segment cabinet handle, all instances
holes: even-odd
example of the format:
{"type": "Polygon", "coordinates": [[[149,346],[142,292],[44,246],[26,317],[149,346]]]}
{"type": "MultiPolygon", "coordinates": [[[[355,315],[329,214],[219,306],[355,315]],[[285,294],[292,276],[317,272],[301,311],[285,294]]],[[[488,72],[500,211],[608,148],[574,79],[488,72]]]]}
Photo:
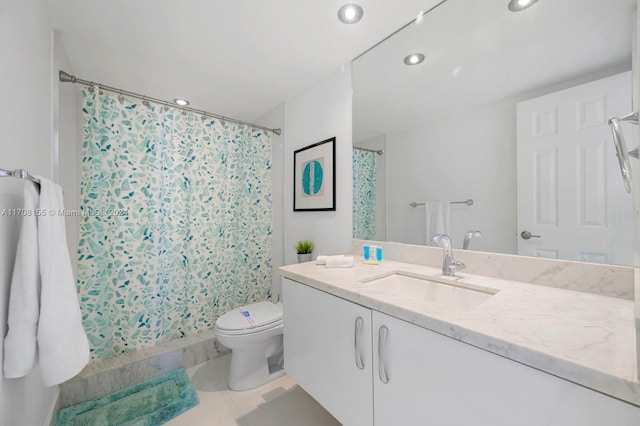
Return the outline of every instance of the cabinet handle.
{"type": "Polygon", "coordinates": [[[385,326],[381,326],[379,330],[378,353],[379,375],[381,382],[385,384],[389,383],[390,380],[387,373],[386,369],[384,356],[386,349],[386,342],[388,334],[388,328],[385,326]]]}
{"type": "Polygon", "coordinates": [[[355,322],[354,339],[354,343],[355,361],[357,368],[362,370],[365,367],[364,362],[360,348],[360,337],[364,323],[363,317],[357,317],[355,322]]]}

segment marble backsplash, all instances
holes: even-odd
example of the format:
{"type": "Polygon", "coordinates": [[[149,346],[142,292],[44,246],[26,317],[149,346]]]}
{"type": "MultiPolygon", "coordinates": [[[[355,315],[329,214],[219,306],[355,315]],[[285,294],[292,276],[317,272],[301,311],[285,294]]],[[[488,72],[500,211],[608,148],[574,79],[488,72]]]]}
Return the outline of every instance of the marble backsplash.
{"type": "MultiPolygon", "coordinates": [[[[453,250],[454,258],[466,264],[464,272],[546,286],[630,300],[634,300],[634,268],[623,266],[598,264],[560,260],[462,250],[453,250]]],[[[383,258],[424,265],[438,267],[442,266],[442,248],[398,243],[368,241],[353,239],[352,244],[352,254],[362,255],[363,244],[375,244],[383,247],[383,258]]],[[[640,300],[636,300],[636,321],[640,324],[640,300]]],[[[640,295],[640,277],[635,284],[635,291],[640,295]]]]}

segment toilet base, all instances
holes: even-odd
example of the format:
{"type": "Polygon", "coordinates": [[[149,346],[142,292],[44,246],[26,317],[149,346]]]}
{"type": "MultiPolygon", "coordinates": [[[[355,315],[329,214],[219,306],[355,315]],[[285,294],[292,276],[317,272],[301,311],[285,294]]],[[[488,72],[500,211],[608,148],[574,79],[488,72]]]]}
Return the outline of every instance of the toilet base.
{"type": "MultiPolygon", "coordinates": [[[[272,358],[265,360],[265,355],[264,351],[253,351],[239,350],[237,351],[232,351],[228,383],[229,389],[235,391],[242,391],[255,388],[284,375],[285,371],[281,363],[273,363],[269,362],[272,358]],[[249,369],[248,366],[254,366],[249,369]]],[[[275,354],[274,357],[280,355],[281,357],[281,351],[280,354],[275,354]]]]}

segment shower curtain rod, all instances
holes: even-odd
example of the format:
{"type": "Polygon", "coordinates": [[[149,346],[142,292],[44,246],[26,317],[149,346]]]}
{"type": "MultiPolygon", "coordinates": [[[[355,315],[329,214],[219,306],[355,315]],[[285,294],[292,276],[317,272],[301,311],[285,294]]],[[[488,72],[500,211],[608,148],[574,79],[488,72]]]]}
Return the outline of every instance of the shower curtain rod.
{"type": "Polygon", "coordinates": [[[376,150],[372,149],[353,146],[353,149],[360,150],[362,151],[375,153],[379,155],[381,155],[385,152],[382,150],[376,150]]]}
{"type": "Polygon", "coordinates": [[[124,90],[82,79],[61,70],[59,72],[59,81],[65,83],[78,83],[87,86],[96,86],[105,90],[145,101],[149,101],[169,107],[199,114],[209,117],[218,119],[222,121],[227,121],[266,131],[271,132],[277,135],[281,135],[281,129],[277,128],[274,129],[236,119],[231,118],[201,110],[189,107],[176,105],[175,103],[124,90]]]}

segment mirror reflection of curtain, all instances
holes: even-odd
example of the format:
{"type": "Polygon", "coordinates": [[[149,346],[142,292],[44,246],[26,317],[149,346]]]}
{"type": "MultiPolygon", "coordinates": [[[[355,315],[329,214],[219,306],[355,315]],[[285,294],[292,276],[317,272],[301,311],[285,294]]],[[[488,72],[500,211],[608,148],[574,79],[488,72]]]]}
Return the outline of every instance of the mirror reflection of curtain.
{"type": "Polygon", "coordinates": [[[375,239],[376,227],[375,213],[376,209],[376,153],[353,149],[353,238],[371,240],[375,239]]]}
{"type": "Polygon", "coordinates": [[[82,161],[80,238],[79,243],[78,282],[84,325],[90,340],[93,358],[107,358],[213,328],[217,317],[236,307],[269,298],[271,282],[272,212],[271,189],[271,135],[245,127],[212,119],[149,103],[133,102],[108,94],[100,95],[84,93],[84,140],[82,161]],[[123,214],[91,213],[91,209],[119,209],[123,214]]]}

